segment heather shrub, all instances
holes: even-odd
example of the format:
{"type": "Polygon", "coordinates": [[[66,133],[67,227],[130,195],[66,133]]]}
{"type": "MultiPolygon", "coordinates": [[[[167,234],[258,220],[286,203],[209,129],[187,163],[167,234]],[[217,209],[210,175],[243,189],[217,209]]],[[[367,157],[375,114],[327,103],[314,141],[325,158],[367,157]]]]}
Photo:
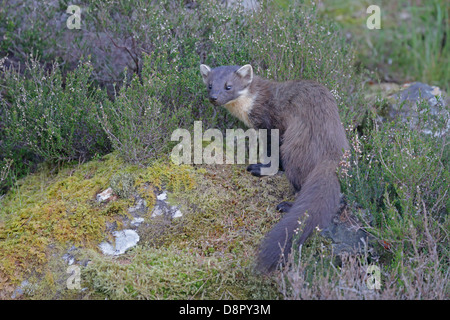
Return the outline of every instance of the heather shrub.
{"type": "Polygon", "coordinates": [[[103,154],[111,150],[110,145],[105,133],[99,125],[96,117],[97,109],[100,103],[105,97],[105,93],[94,87],[90,78],[92,67],[88,62],[80,64],[78,68],[68,73],[64,79],[56,62],[49,71],[39,65],[37,59],[31,58],[26,64],[25,75],[21,74],[12,68],[2,67],[2,80],[5,88],[3,92],[4,98],[0,101],[4,114],[4,119],[0,149],[0,160],[7,159],[12,160],[15,169],[20,176],[28,168],[23,168],[24,163],[29,165],[43,160],[52,162],[77,160],[84,161],[97,154],[103,154]]]}
{"type": "Polygon", "coordinates": [[[356,201],[364,207],[369,208],[374,218],[374,226],[379,227],[377,236],[391,244],[391,251],[397,242],[400,246],[399,249],[403,249],[401,243],[405,236],[405,231],[412,226],[418,227],[421,232],[425,231],[423,226],[425,217],[430,216],[428,223],[434,221],[442,223],[446,221],[450,204],[448,196],[450,176],[448,168],[449,162],[449,147],[446,141],[446,132],[450,120],[448,112],[442,107],[435,122],[431,120],[431,107],[424,101],[418,104],[418,118],[413,129],[410,122],[403,122],[399,119],[380,123],[374,118],[367,121],[372,124],[367,127],[363,135],[353,132],[349,132],[348,137],[352,147],[352,155],[350,159],[350,169],[343,179],[342,184],[343,191],[352,201],[356,201]]]}
{"type": "Polygon", "coordinates": [[[183,111],[163,105],[158,98],[167,86],[167,79],[157,73],[148,72],[146,67],[140,80],[135,74],[128,85],[125,81],[114,100],[105,100],[101,105],[98,117],[102,127],[108,136],[114,149],[119,151],[119,155],[129,162],[143,165],[163,153],[168,151],[170,134],[183,122],[192,121],[183,111]]]}

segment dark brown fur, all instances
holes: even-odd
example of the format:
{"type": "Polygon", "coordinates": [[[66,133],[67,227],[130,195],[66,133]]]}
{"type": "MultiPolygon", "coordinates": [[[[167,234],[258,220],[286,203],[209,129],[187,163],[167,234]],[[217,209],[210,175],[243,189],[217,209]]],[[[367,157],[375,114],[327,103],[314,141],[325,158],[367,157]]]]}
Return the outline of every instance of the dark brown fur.
{"type": "MultiPolygon", "coordinates": [[[[279,262],[283,262],[291,248],[294,232],[299,226],[298,222],[306,212],[308,217],[299,240],[300,245],[309,237],[316,227],[322,229],[328,226],[333,215],[339,207],[340,187],[336,173],[336,169],[343,153],[348,147],[345,131],[340,121],[337,105],[329,90],[319,83],[304,80],[283,82],[268,81],[253,75],[252,67],[248,67],[251,73],[251,81],[245,80],[241,86],[236,89],[237,92],[243,92],[252,98],[252,106],[248,108],[248,121],[253,128],[260,129],[279,129],[281,161],[287,177],[294,187],[299,192],[297,198],[287,213],[266,236],[262,244],[258,260],[258,268],[263,271],[271,271],[277,267],[279,262]]],[[[236,74],[237,67],[233,66],[228,70],[233,80],[228,80],[239,87],[239,78],[236,74]]],[[[206,83],[216,81],[213,68],[204,79],[206,83]]],[[[221,67],[220,78],[227,77],[226,67],[221,67]]]]}

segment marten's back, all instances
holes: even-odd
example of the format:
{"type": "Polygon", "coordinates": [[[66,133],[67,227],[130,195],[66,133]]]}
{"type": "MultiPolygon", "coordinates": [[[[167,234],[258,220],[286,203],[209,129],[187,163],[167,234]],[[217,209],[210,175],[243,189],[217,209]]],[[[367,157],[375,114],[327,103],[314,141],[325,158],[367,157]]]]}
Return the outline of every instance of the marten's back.
{"type": "Polygon", "coordinates": [[[269,81],[255,77],[250,88],[250,93],[255,95],[254,103],[250,113],[249,118],[256,128],[264,128],[271,129],[276,128],[280,130],[281,144],[280,150],[283,164],[289,179],[296,185],[300,186],[308,174],[319,163],[324,160],[333,160],[337,163],[345,150],[349,148],[344,129],[341,123],[336,102],[334,98],[326,87],[316,82],[303,80],[298,81],[278,82],[269,81]]]}

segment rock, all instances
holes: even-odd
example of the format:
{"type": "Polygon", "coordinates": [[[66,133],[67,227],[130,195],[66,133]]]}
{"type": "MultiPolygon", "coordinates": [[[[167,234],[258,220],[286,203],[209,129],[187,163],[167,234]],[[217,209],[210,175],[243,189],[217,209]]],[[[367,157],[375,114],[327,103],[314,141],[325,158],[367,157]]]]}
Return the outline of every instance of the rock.
{"type": "Polygon", "coordinates": [[[165,192],[161,193],[161,194],[157,196],[157,200],[166,200],[167,198],[167,194],[168,193],[165,192]]]}
{"type": "Polygon", "coordinates": [[[419,82],[413,83],[407,83],[402,86],[402,90],[394,95],[394,96],[400,103],[405,101],[409,102],[413,104],[417,104],[421,100],[426,100],[431,107],[435,106],[439,103],[437,97],[439,97],[442,101],[443,92],[438,87],[434,86],[430,86],[419,82]]]}
{"type": "Polygon", "coordinates": [[[73,252],[77,250],[78,249],[74,246],[72,246],[68,251],[68,252],[63,255],[62,258],[69,266],[73,264],[76,260],[74,254],[73,256],[73,252]]]}
{"type": "Polygon", "coordinates": [[[148,209],[147,206],[147,202],[143,199],[139,197],[136,197],[136,202],[135,206],[129,208],[128,211],[131,214],[144,214],[146,213],[148,209]]]}
{"type": "Polygon", "coordinates": [[[133,218],[129,223],[130,227],[134,229],[138,228],[145,220],[141,215],[145,215],[148,211],[147,202],[139,196],[135,196],[135,205],[132,207],[128,208],[128,212],[133,216],[133,218]]]}
{"type": "Polygon", "coordinates": [[[172,216],[172,218],[175,218],[182,217],[182,214],[180,210],[178,209],[177,208],[175,212],[172,216]]]}
{"type": "Polygon", "coordinates": [[[75,258],[71,255],[67,253],[65,254],[64,254],[62,258],[63,258],[63,259],[69,266],[73,264],[75,262],[75,258]]]}
{"type": "Polygon", "coordinates": [[[112,235],[116,238],[114,246],[108,242],[102,242],[99,246],[102,251],[104,255],[114,255],[114,256],[122,254],[127,250],[132,247],[133,247],[137,244],[139,240],[139,236],[136,231],[130,229],[126,229],[121,231],[115,231],[112,235]]]}
{"type": "Polygon", "coordinates": [[[16,288],[11,297],[11,299],[15,299],[20,297],[24,294],[24,290],[28,289],[30,287],[30,283],[26,280],[23,280],[20,285],[16,288]]]}
{"type": "Polygon", "coordinates": [[[166,201],[167,199],[167,192],[165,191],[156,196],[156,202],[151,216],[154,217],[163,215],[164,217],[172,219],[174,218],[178,218],[182,216],[182,212],[180,211],[178,206],[172,206],[166,201]]]}
{"type": "Polygon", "coordinates": [[[255,11],[259,9],[260,7],[258,1],[254,0],[221,0],[223,5],[227,7],[235,7],[239,6],[243,8],[245,12],[246,11],[255,11]]]}
{"type": "Polygon", "coordinates": [[[449,116],[447,96],[439,87],[429,85],[419,82],[414,82],[401,85],[393,83],[388,83],[372,84],[367,95],[368,100],[376,101],[380,98],[386,102],[379,111],[377,110],[380,122],[397,119],[409,124],[412,130],[418,129],[427,134],[432,134],[436,136],[442,136],[450,130],[450,122],[447,122],[447,127],[442,130],[437,130],[435,124],[438,117],[444,117],[448,119],[449,116]],[[420,106],[423,101],[429,106],[429,112],[428,123],[419,125],[420,114],[425,111],[420,106]]]}
{"type": "MultiPolygon", "coordinates": [[[[123,225],[127,225],[133,229],[123,229],[125,230],[114,231],[117,227],[117,222],[112,223],[107,229],[115,238],[115,240],[113,244],[107,241],[100,243],[99,247],[104,255],[112,255],[114,256],[123,254],[127,250],[137,244],[140,238],[138,234],[133,228],[139,228],[140,224],[144,222],[144,218],[137,216],[130,221],[126,218],[127,222],[123,225]]],[[[71,258],[70,254],[66,254],[63,258],[65,259],[69,259],[71,258]]],[[[69,260],[68,261],[69,265],[71,264],[69,260]]]]}
{"type": "Polygon", "coordinates": [[[357,217],[353,213],[354,210],[362,210],[356,206],[352,208],[349,207],[344,198],[341,198],[341,204],[340,209],[333,218],[332,224],[320,232],[320,235],[326,239],[330,246],[331,251],[333,255],[340,256],[344,254],[363,254],[369,252],[373,254],[374,250],[371,244],[374,242],[374,237],[364,230],[363,225],[357,217]]]}
{"type": "Polygon", "coordinates": [[[102,192],[98,194],[97,193],[96,200],[99,202],[103,202],[111,200],[111,197],[113,197],[113,189],[110,187],[108,188],[102,192]]]}
{"type": "Polygon", "coordinates": [[[76,247],[77,246],[72,245],[62,256],[63,261],[67,263],[69,267],[70,266],[75,264],[78,265],[86,266],[88,261],[89,260],[84,259],[80,261],[81,260],[77,260],[80,258],[80,248],[76,247]]]}
{"type": "MultiPolygon", "coordinates": [[[[132,220],[126,218],[124,223],[129,229],[119,231],[115,231],[118,223],[112,223],[108,229],[115,238],[115,244],[105,241],[98,246],[105,255],[114,255],[114,256],[122,254],[128,249],[136,245],[140,239],[138,233],[134,230],[140,227],[145,220],[146,219],[140,215],[147,213],[148,209],[146,201],[139,196],[135,196],[135,205],[129,208],[128,211],[132,216],[132,220]]],[[[167,202],[168,196],[166,190],[156,195],[156,202],[151,217],[163,216],[168,221],[172,219],[181,217],[182,213],[178,206],[171,205],[167,202]]],[[[111,188],[110,188],[97,195],[97,201],[107,201],[113,192],[111,188]]],[[[69,254],[65,258],[69,264],[71,260],[69,254]]]]}
{"type": "Polygon", "coordinates": [[[139,227],[140,224],[144,222],[144,218],[138,217],[136,218],[135,218],[131,221],[131,225],[134,227],[139,227]]]}

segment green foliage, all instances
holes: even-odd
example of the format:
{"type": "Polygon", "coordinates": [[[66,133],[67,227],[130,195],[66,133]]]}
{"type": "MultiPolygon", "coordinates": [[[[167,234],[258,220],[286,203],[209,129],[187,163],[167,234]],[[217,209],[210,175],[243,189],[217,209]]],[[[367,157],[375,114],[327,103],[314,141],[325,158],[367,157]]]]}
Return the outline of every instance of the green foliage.
{"type": "Polygon", "coordinates": [[[110,184],[112,189],[114,193],[120,197],[125,198],[130,198],[134,190],[134,186],[135,182],[133,175],[129,173],[119,173],[114,175],[111,179],[110,184]]]}
{"type": "Polygon", "coordinates": [[[355,60],[352,46],[345,42],[345,38],[342,33],[334,24],[320,20],[315,9],[304,6],[302,1],[294,1],[287,10],[275,10],[270,2],[264,2],[262,13],[255,18],[255,23],[249,24],[248,36],[246,38],[246,46],[249,50],[250,61],[256,66],[257,73],[265,77],[281,81],[300,79],[309,79],[317,81],[325,85],[331,92],[337,101],[343,123],[359,123],[365,111],[365,105],[360,85],[362,79],[354,65],[355,60]]]}
{"type": "MultiPolygon", "coordinates": [[[[349,132],[349,137],[352,145],[351,168],[346,176],[343,184],[344,192],[376,214],[384,212],[394,216],[389,216],[384,223],[408,223],[409,219],[421,215],[423,204],[430,209],[428,213],[437,219],[444,218],[448,212],[448,196],[450,176],[448,171],[449,147],[445,140],[436,133],[443,133],[449,122],[448,113],[441,111],[438,121],[433,125],[433,121],[429,118],[430,107],[423,101],[419,106],[418,120],[413,130],[410,122],[393,121],[381,124],[374,118],[367,121],[372,122],[372,126],[362,136],[355,132],[349,132]]],[[[381,224],[382,218],[376,216],[376,221],[381,224]]]]}
{"type": "Polygon", "coordinates": [[[426,6],[413,6],[410,1],[401,1],[390,13],[393,26],[387,25],[383,32],[372,36],[375,44],[372,50],[373,57],[366,60],[374,59],[387,63],[392,66],[393,71],[410,80],[422,81],[440,86],[449,91],[450,75],[450,42],[445,40],[450,31],[448,4],[445,0],[433,0],[428,2],[426,6]],[[394,20],[398,18],[398,10],[406,17],[399,23],[394,20]]]}
{"type": "Polygon", "coordinates": [[[19,176],[23,174],[20,164],[24,162],[23,156],[33,159],[34,163],[38,159],[52,162],[78,160],[84,161],[96,154],[103,154],[110,151],[109,142],[104,131],[99,127],[96,115],[99,102],[105,99],[105,93],[92,87],[90,76],[92,72],[92,68],[89,63],[81,63],[79,67],[72,72],[68,73],[64,79],[56,62],[48,71],[38,64],[37,59],[31,58],[26,65],[25,76],[11,68],[3,68],[2,73],[5,89],[4,95],[6,99],[0,101],[1,106],[4,112],[4,127],[1,131],[4,140],[0,147],[0,158],[12,159],[19,176]]]}
{"type": "Polygon", "coordinates": [[[49,21],[56,20],[55,13],[58,8],[52,5],[42,5],[38,2],[32,2],[28,1],[23,3],[11,1],[2,0],[0,12],[0,36],[2,40],[0,43],[0,51],[17,57],[23,61],[31,54],[41,54],[44,60],[49,61],[56,58],[55,49],[57,45],[57,40],[60,35],[63,28],[53,28],[49,25],[49,21]]]}
{"type": "Polygon", "coordinates": [[[199,296],[208,288],[207,284],[210,270],[203,268],[191,255],[173,250],[169,250],[150,248],[136,248],[124,264],[117,260],[107,259],[93,252],[90,254],[91,264],[83,270],[84,280],[93,286],[93,289],[111,299],[184,299],[199,296]]]}
{"type": "Polygon", "coordinates": [[[390,81],[395,80],[402,82],[409,81],[420,81],[439,86],[449,92],[450,76],[450,44],[447,37],[450,31],[448,4],[446,0],[430,0],[419,5],[414,1],[408,0],[394,1],[382,0],[377,2],[354,0],[333,0],[324,2],[320,9],[320,16],[336,21],[350,36],[357,49],[357,56],[364,66],[380,74],[380,78],[390,81]],[[373,4],[379,5],[381,12],[381,30],[371,30],[366,27],[366,20],[371,15],[366,13],[366,9],[373,4]]]}
{"type": "Polygon", "coordinates": [[[443,108],[435,115],[437,119],[433,122],[430,107],[425,101],[418,104],[418,118],[407,122],[395,121],[379,123],[375,117],[370,119],[364,135],[349,130],[352,152],[348,160],[349,170],[342,175],[342,190],[350,200],[358,203],[369,211],[374,221],[368,221],[367,216],[361,217],[366,223],[366,228],[378,240],[380,260],[391,278],[398,278],[399,283],[396,294],[404,294],[414,298],[419,296],[432,298],[443,297],[448,269],[448,247],[447,232],[449,225],[448,213],[450,206],[448,195],[450,191],[449,156],[449,146],[443,134],[449,123],[449,114],[443,108]],[[415,280],[419,284],[416,291],[412,291],[410,286],[415,280]]]}
{"type": "Polygon", "coordinates": [[[100,108],[99,121],[110,139],[114,149],[119,150],[121,156],[126,160],[132,163],[144,164],[164,151],[167,151],[167,138],[175,128],[174,123],[175,118],[166,107],[164,109],[162,105],[151,93],[154,84],[151,78],[144,77],[142,85],[135,75],[132,80],[130,86],[124,85],[120,90],[117,97],[114,101],[104,101],[100,108]]]}

